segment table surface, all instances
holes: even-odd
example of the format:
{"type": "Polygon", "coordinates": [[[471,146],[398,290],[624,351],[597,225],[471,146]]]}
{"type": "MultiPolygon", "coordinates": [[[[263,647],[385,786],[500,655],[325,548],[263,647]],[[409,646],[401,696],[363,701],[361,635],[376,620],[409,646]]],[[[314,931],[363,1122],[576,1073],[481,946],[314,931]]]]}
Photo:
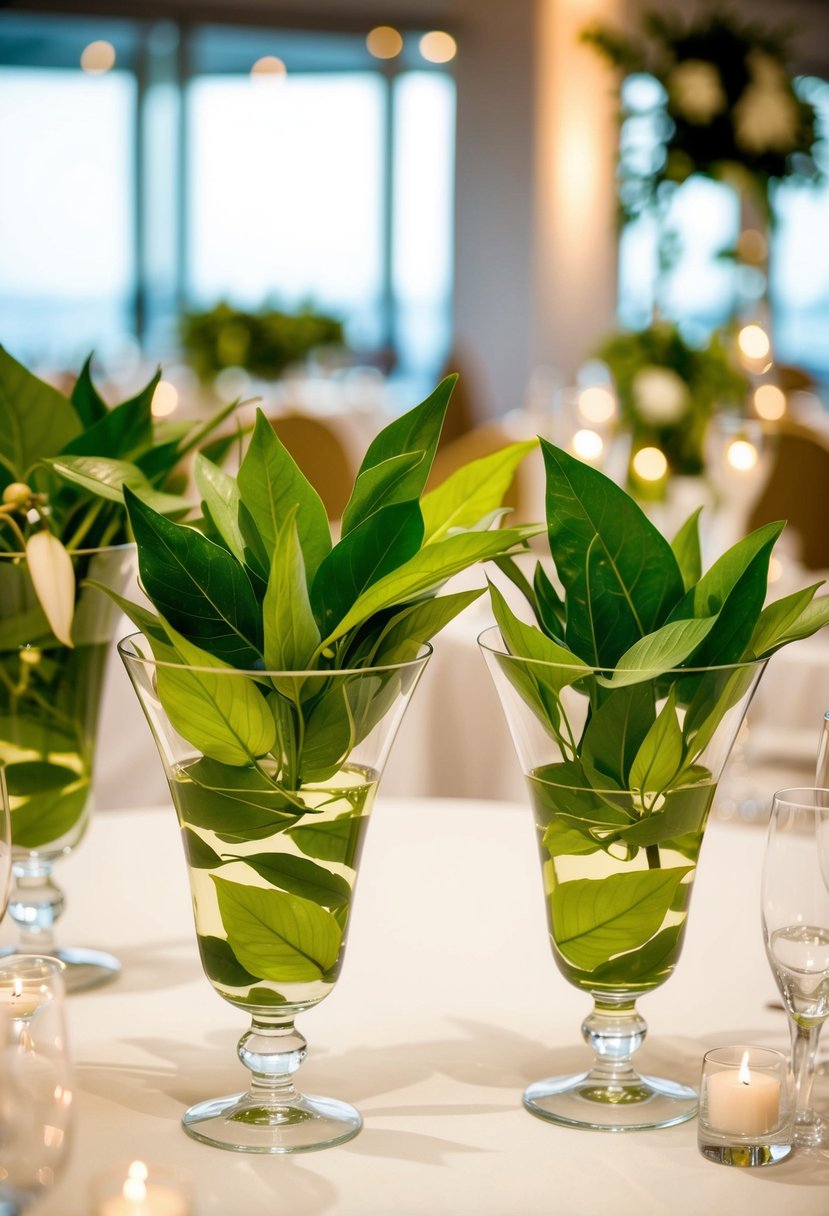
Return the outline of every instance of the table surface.
{"type": "MultiPolygon", "coordinates": [[[[201,972],[193,933],[186,874],[172,809],[98,814],[86,841],[59,871],[69,902],[60,930],[63,945],[99,945],[120,955],[123,975],[105,988],[68,998],[69,1028],[76,1075],[76,1126],[70,1162],[56,1188],[37,1209],[39,1216],[89,1216],[89,1181],[97,1172],[136,1158],[180,1165],[195,1181],[195,1216],[413,1216],[417,1214],[495,1216],[695,1213],[827,1213],[829,1158],[800,1155],[772,1169],[736,1170],[707,1163],[696,1151],[696,1122],[652,1132],[611,1135],[558,1128],[528,1115],[521,1107],[522,1089],[544,1075],[581,1070],[587,1054],[578,1030],[588,1002],[559,976],[550,957],[529,809],[517,804],[452,800],[380,799],[369,831],[343,975],[331,997],[299,1019],[311,1051],[300,1077],[306,1090],[353,1101],[366,1119],[363,1133],[346,1145],[293,1158],[232,1154],[193,1142],[178,1126],[185,1104],[245,1088],[245,1073],[234,1052],[245,1018],[215,994],[201,972]]],[[[640,1055],[644,1069],[695,1084],[704,1051],[713,1046],[741,1042],[787,1047],[785,1015],[767,1006],[777,997],[761,943],[757,893],[765,832],[758,827],[712,821],[703,850],[683,957],[674,978],[641,1003],[652,1033],[640,1055]]],[[[818,1105],[829,1106],[829,1082],[818,1077],[818,1105]]]]}

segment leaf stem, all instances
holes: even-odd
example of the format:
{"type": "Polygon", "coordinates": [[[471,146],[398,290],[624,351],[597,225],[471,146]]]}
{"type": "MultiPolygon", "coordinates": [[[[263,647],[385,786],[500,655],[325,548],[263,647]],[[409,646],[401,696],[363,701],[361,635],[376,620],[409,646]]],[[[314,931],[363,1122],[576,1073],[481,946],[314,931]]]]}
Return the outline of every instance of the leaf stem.
{"type": "Polygon", "coordinates": [[[65,547],[69,550],[77,549],[82,541],[96,521],[104,505],[104,499],[98,499],[93,505],[85,514],[80,524],[72,536],[65,543],[65,547]]]}
{"type": "Polygon", "coordinates": [[[653,844],[648,846],[647,846],[645,851],[648,862],[649,869],[661,869],[661,863],[658,845],[653,844]]]}

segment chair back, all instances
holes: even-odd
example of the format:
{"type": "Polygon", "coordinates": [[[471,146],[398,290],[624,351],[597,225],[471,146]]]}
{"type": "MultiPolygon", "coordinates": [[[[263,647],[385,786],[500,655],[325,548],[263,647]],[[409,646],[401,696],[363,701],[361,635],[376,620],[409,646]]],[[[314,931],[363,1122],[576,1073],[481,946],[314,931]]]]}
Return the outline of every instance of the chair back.
{"type": "Polygon", "coordinates": [[[343,443],[333,429],[322,420],[299,414],[286,414],[270,418],[275,432],[308,480],[320,495],[330,519],[337,520],[341,518],[352,488],[355,472],[352,468],[343,443]]]}
{"type": "Polygon", "coordinates": [[[829,529],[826,522],[829,517],[829,441],[818,432],[800,424],[786,420],[780,427],[773,439],[774,451],[769,479],[751,514],[749,525],[751,529],[776,520],[788,520],[787,534],[795,533],[799,542],[798,560],[808,569],[829,570],[829,529]]]}

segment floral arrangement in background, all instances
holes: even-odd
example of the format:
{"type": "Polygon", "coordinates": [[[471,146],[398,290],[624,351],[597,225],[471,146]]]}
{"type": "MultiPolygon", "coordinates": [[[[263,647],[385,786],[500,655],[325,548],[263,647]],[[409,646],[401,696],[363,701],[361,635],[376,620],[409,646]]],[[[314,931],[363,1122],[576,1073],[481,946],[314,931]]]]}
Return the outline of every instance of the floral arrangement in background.
{"type": "Polygon", "coordinates": [[[661,320],[640,331],[612,333],[594,352],[612,374],[618,398],[620,427],[631,435],[631,459],[628,476],[630,488],[641,497],[662,497],[669,475],[699,476],[704,472],[704,448],[706,429],[715,412],[729,408],[741,410],[749,388],[748,380],[731,360],[726,335],[715,332],[704,347],[690,346],[675,324],[661,320]],[[664,477],[644,478],[637,475],[636,454],[644,448],[657,448],[664,456],[667,466],[664,477]]]}
{"type": "Polygon", "coordinates": [[[209,381],[225,368],[238,367],[261,379],[276,379],[288,367],[306,359],[311,352],[323,348],[341,348],[344,343],[342,321],[306,307],[293,314],[272,309],[249,312],[236,309],[223,300],[209,311],[185,313],[181,320],[180,337],[185,356],[202,381],[209,381]]]}
{"type": "Polygon", "coordinates": [[[623,149],[620,158],[620,202],[625,219],[633,218],[655,202],[665,183],[681,183],[694,172],[727,181],[750,193],[767,214],[769,180],[795,176],[815,180],[821,177],[815,146],[818,138],[815,109],[797,90],[788,65],[787,35],[730,13],[711,10],[692,19],[651,9],[641,16],[640,29],[632,35],[597,25],[584,31],[583,38],[625,74],[648,73],[662,85],[662,100],[645,111],[623,105],[622,118],[648,114],[656,120],[660,146],[648,164],[632,149],[623,149]]]}

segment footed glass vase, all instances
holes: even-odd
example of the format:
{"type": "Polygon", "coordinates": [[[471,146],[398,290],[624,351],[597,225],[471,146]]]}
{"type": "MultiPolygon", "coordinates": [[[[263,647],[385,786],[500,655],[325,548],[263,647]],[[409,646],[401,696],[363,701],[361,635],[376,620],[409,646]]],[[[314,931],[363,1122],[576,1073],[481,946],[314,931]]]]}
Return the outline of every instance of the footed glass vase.
{"type": "Polygon", "coordinates": [[[593,1008],[583,1023],[582,1034],[593,1053],[593,1064],[582,1074],[541,1079],[526,1090],[523,1103],[535,1115],[564,1125],[619,1131],[667,1126],[692,1118],[697,1108],[697,1092],[672,1080],[640,1075],[631,1059],[648,1031],[635,1002],[670,978],[681,953],[698,856],[718,780],[765,662],[661,673],[604,671],[583,666],[569,667],[511,656],[504,647],[499,630],[492,628],[478,639],[499,695],[525,776],[534,813],[553,958],[566,980],[593,998],[593,1008]]]}
{"type": "Polygon", "coordinates": [[[13,884],[7,910],[20,929],[20,952],[58,957],[65,965],[64,985],[70,991],[99,984],[119,973],[120,964],[110,953],[90,948],[57,946],[53,927],[64,909],[64,895],[53,879],[54,864],[73,850],[84,836],[92,808],[92,775],[102,688],[114,630],[121,613],[108,597],[84,581],[94,580],[123,593],[134,576],[134,546],[125,545],[71,553],[75,577],[75,609],[72,627],[72,648],[64,645],[53,635],[36,595],[26,560],[19,554],[0,553],[0,762],[5,768],[11,812],[13,884]]]}
{"type": "Polygon", "coordinates": [[[293,1079],[306,1054],[306,1041],[295,1025],[296,1015],[318,1004],[332,991],[342,966],[361,851],[380,776],[402,715],[432,650],[425,645],[411,662],[350,670],[276,672],[194,668],[152,659],[144,637],[135,635],[118,646],[158,747],[178,817],[189,874],[198,946],[205,975],[221,997],[250,1016],[251,1026],[238,1042],[238,1056],[251,1073],[249,1091],[199,1103],[184,1112],[183,1129],[194,1138],[224,1149],[273,1154],[314,1150],[349,1140],[361,1129],[361,1115],[346,1102],[299,1093],[293,1079]]]}

